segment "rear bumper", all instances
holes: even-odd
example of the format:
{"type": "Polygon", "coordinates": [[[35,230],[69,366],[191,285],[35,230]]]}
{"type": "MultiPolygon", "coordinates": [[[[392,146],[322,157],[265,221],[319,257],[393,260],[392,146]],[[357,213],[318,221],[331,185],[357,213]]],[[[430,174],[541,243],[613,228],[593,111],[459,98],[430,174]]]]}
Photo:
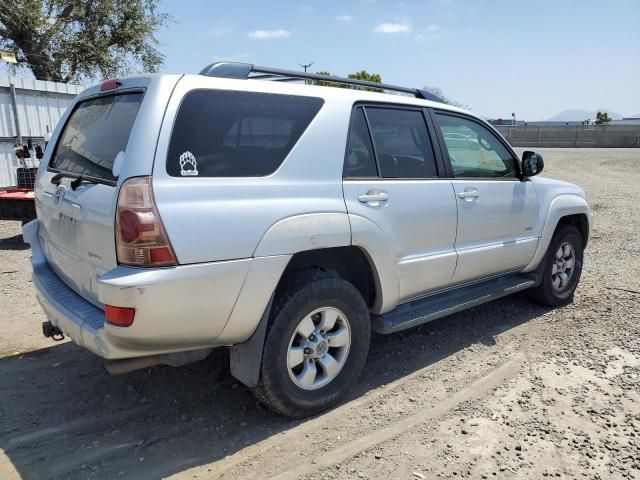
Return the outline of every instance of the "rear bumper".
{"type": "Polygon", "coordinates": [[[103,357],[108,357],[109,348],[101,340],[101,332],[104,326],[104,312],[77,294],[62,282],[46,263],[33,266],[33,272],[32,276],[37,298],[48,319],[76,343],[103,357]]]}
{"type": "Polygon", "coordinates": [[[232,344],[247,339],[253,332],[290,256],[280,256],[148,269],[119,266],[98,277],[98,295],[100,303],[137,309],[134,322],[130,327],[119,327],[105,323],[103,310],[86,300],[62,281],[50,267],[41,249],[38,236],[39,220],[35,220],[24,226],[24,239],[32,247],[33,282],[37,297],[48,319],[76,343],[105,359],[120,359],[171,353],[232,344]]]}

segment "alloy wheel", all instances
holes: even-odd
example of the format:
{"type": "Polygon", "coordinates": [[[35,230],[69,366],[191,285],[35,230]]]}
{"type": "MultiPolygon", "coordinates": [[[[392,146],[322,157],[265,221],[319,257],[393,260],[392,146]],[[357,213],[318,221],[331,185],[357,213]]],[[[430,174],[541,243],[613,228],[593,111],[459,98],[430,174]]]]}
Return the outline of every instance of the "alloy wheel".
{"type": "Polygon", "coordinates": [[[345,315],[338,309],[331,307],[324,307],[315,310],[303,318],[298,325],[290,340],[287,352],[287,367],[291,380],[299,387],[306,390],[313,390],[323,387],[336,378],[346,362],[351,344],[351,331],[349,323],[345,315]]]}
{"type": "Polygon", "coordinates": [[[576,257],[575,250],[572,244],[568,242],[563,242],[556,252],[553,260],[551,276],[552,275],[552,287],[557,291],[563,290],[570,282],[575,270],[576,257]]]}

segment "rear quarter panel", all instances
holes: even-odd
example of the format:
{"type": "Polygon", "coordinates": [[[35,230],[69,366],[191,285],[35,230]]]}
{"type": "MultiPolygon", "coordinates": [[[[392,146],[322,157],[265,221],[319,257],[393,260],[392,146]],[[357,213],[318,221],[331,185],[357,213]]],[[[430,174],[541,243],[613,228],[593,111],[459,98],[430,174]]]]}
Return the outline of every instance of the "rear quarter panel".
{"type": "MultiPolygon", "coordinates": [[[[156,202],[179,262],[185,264],[245,258],[254,256],[291,253],[278,227],[271,231],[270,240],[256,252],[263,236],[276,224],[285,225],[308,224],[303,220],[285,221],[292,217],[317,213],[330,214],[344,214],[345,222],[337,222],[339,240],[331,240],[329,244],[341,243],[347,246],[351,240],[342,191],[342,169],[351,102],[344,100],[325,100],[324,104],[282,164],[273,174],[263,177],[170,177],[166,170],[166,164],[180,159],[166,159],[174,121],[184,95],[193,89],[214,88],[219,89],[317,96],[317,92],[273,82],[234,80],[201,76],[185,76],[178,83],[169,104],[161,130],[153,170],[153,185],[156,202]]],[[[320,228],[315,234],[328,233],[320,228]]],[[[320,243],[328,243],[324,237],[320,243]]]]}

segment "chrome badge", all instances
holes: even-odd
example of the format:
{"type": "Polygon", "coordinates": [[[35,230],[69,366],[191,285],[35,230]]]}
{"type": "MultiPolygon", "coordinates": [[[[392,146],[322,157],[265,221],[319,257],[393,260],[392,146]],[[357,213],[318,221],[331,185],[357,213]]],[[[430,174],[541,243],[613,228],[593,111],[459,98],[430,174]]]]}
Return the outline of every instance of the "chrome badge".
{"type": "Polygon", "coordinates": [[[65,188],[61,186],[58,186],[55,191],[54,198],[55,204],[57,204],[64,198],[65,192],[65,188]]]}

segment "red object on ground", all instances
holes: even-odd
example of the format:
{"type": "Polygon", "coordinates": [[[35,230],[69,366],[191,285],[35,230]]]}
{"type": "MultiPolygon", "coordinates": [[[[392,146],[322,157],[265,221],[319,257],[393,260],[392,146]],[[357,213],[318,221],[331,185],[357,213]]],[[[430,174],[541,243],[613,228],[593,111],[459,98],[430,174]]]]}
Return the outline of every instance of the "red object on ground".
{"type": "Polygon", "coordinates": [[[33,190],[24,188],[10,187],[0,188],[0,219],[7,220],[17,220],[26,222],[36,218],[34,194],[33,190]]]}
{"type": "Polygon", "coordinates": [[[22,200],[29,201],[34,201],[33,190],[29,189],[10,187],[4,189],[0,189],[0,199],[22,200]]]}

